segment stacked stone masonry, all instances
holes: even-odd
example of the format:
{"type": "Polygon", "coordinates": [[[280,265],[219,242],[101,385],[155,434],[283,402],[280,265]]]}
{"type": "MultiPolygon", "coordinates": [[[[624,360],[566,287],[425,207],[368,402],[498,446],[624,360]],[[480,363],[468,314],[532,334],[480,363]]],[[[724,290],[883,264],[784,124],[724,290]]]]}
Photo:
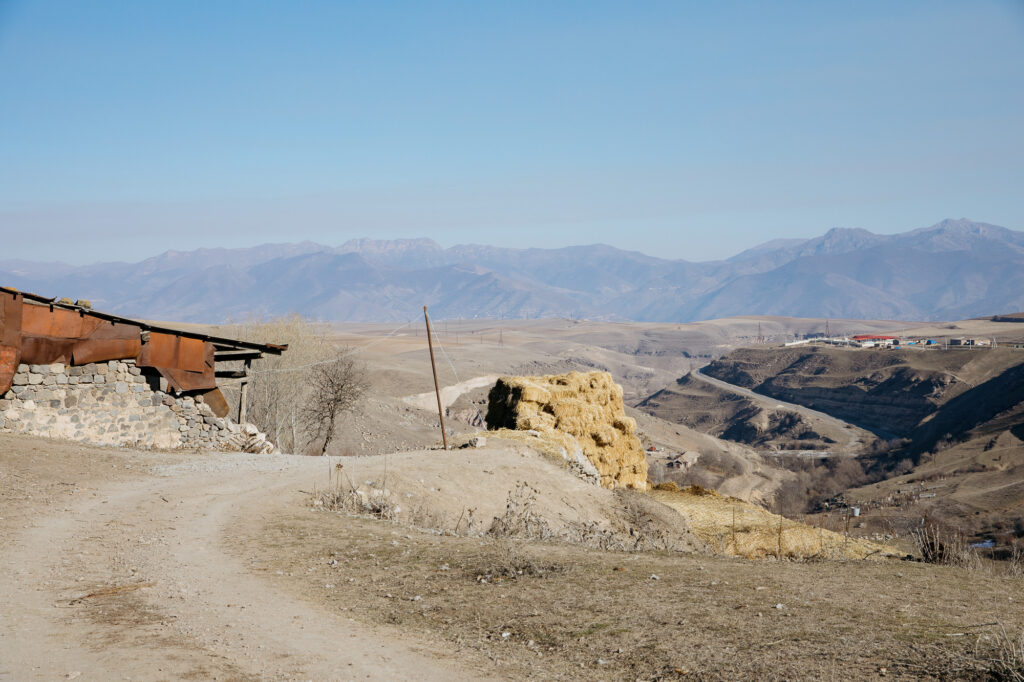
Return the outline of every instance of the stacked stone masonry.
{"type": "Polygon", "coordinates": [[[229,419],[217,417],[201,397],[175,396],[168,393],[166,382],[155,370],[137,367],[133,360],[73,366],[58,363],[47,365],[19,365],[11,389],[0,397],[0,432],[14,432],[100,445],[171,449],[177,448],[269,452],[275,448],[252,424],[239,425],[229,419]]]}

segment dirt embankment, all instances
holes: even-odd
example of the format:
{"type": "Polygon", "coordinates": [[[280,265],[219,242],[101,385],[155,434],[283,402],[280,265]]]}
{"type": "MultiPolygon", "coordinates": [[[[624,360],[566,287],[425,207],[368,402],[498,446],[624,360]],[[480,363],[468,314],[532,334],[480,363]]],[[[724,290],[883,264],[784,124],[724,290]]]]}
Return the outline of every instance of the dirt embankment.
{"type": "Polygon", "coordinates": [[[903,446],[890,452],[881,463],[895,477],[848,492],[847,496],[858,503],[883,509],[896,527],[909,528],[926,516],[940,519],[981,539],[992,539],[1004,546],[1024,541],[1024,352],[1003,348],[980,350],[901,350],[777,349],[738,350],[708,366],[705,373],[779,399],[806,405],[885,434],[906,439],[903,446]]]}
{"type": "Polygon", "coordinates": [[[815,347],[811,348],[751,348],[738,350],[713,362],[702,370],[706,375],[782,400],[807,406],[887,436],[909,437],[922,421],[950,400],[993,379],[1024,360],[1024,354],[1010,349],[994,349],[979,351],[957,350],[847,350],[815,347]]]}
{"type": "Polygon", "coordinates": [[[838,442],[845,444],[849,438],[833,425],[812,424],[803,416],[789,410],[759,404],[749,398],[712,385],[689,374],[677,380],[677,384],[656,393],[639,404],[638,409],[665,420],[675,422],[722,439],[766,449],[827,450],[838,442]]]}

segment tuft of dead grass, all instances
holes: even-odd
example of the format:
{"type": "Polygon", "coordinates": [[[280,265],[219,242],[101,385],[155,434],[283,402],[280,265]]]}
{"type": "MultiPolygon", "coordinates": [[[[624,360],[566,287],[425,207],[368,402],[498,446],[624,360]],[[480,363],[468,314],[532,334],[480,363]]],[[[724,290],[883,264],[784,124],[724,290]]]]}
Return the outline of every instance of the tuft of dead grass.
{"type": "Polygon", "coordinates": [[[346,474],[338,478],[330,487],[324,490],[315,490],[312,494],[312,506],[317,509],[332,511],[367,515],[383,520],[396,521],[401,510],[388,491],[386,485],[386,481],[371,481],[365,486],[356,487],[346,474]]]}
{"type": "Polygon", "coordinates": [[[966,535],[962,532],[945,528],[931,521],[920,528],[911,531],[911,537],[922,560],[928,563],[956,566],[970,570],[981,570],[983,563],[977,552],[971,548],[966,535]]]}
{"type": "Polygon", "coordinates": [[[1024,682],[1024,630],[1017,638],[1008,634],[1004,626],[1000,624],[995,646],[988,658],[984,659],[987,664],[987,672],[992,679],[1011,682],[1024,682]]]}
{"type": "Polygon", "coordinates": [[[509,493],[506,505],[506,509],[502,516],[495,517],[487,532],[490,536],[502,538],[517,538],[541,540],[550,539],[554,534],[546,520],[535,512],[534,507],[536,503],[538,491],[526,482],[519,482],[513,490],[509,493]]]}

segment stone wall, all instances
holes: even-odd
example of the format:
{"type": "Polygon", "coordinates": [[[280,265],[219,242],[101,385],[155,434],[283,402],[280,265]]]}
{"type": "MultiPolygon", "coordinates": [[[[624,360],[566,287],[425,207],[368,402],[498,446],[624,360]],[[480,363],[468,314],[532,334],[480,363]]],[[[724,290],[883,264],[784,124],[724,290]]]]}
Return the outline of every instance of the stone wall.
{"type": "Polygon", "coordinates": [[[0,432],[22,433],[100,445],[173,449],[180,448],[271,452],[275,448],[252,424],[238,425],[229,419],[216,417],[200,396],[175,396],[168,393],[166,381],[154,369],[137,367],[133,360],[73,366],[61,364],[19,366],[10,391],[0,396],[0,432]]]}

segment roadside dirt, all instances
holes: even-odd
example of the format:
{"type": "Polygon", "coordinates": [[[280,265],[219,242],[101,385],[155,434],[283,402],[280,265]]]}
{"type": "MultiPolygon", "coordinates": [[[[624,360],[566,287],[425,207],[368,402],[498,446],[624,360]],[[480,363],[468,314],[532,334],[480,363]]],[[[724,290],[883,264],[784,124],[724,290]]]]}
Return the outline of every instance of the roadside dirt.
{"type": "Polygon", "coordinates": [[[225,549],[232,537],[251,524],[262,525],[273,521],[273,503],[300,506],[304,494],[297,491],[325,474],[323,461],[304,457],[229,454],[197,455],[94,449],[15,437],[1,437],[0,463],[5,474],[19,481],[1,497],[0,601],[4,606],[0,620],[0,680],[75,678],[85,680],[138,679],[480,679],[434,645],[419,640],[411,644],[390,629],[359,624],[313,601],[300,599],[275,587],[262,560],[241,561],[225,549]]]}
{"type": "MultiPolygon", "coordinates": [[[[1024,628],[1019,604],[1024,592],[1020,578],[912,563],[747,561],[688,552],[599,550],[561,543],[443,535],[388,521],[317,510],[310,492],[327,481],[338,460],[286,456],[166,453],[87,448],[26,438],[4,437],[0,439],[0,469],[5,476],[0,505],[0,680],[221,679],[568,679],[834,679],[967,677],[983,673],[998,621],[1014,634],[1024,628]]],[[[486,470],[454,467],[441,471],[458,485],[431,483],[438,500],[456,509],[478,481],[491,498],[516,482],[499,480],[518,455],[512,451],[486,470]]],[[[432,466],[427,453],[345,460],[345,469],[358,478],[401,474],[414,485],[432,466]]],[[[501,508],[501,501],[491,500],[487,515],[501,508]]],[[[595,497],[594,510],[607,505],[595,497]]]]}

